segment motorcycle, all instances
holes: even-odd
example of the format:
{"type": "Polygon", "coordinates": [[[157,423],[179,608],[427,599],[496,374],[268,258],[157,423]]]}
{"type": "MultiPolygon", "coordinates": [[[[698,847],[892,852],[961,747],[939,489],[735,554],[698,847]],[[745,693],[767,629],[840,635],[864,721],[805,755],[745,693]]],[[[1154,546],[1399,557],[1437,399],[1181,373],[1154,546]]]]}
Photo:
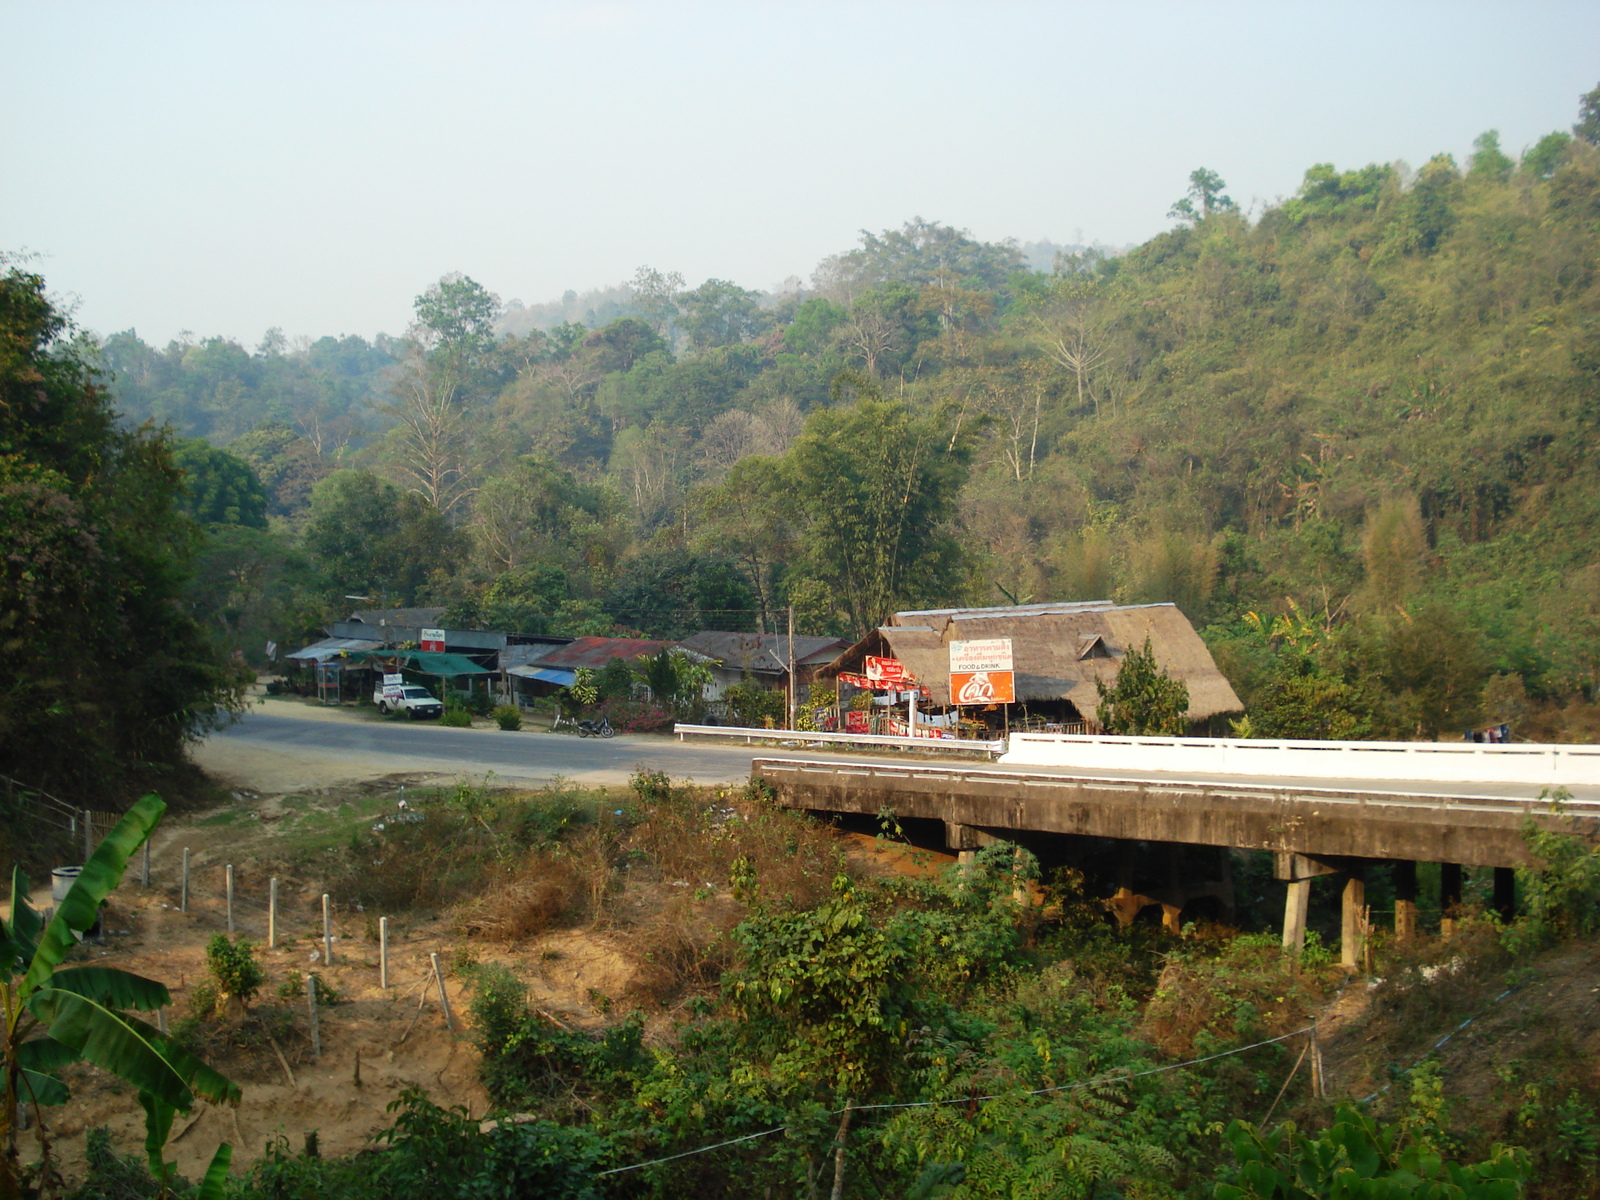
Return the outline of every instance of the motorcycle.
{"type": "Polygon", "coordinates": [[[577,730],[580,737],[594,736],[604,738],[610,738],[614,736],[615,732],[609,722],[609,718],[603,716],[598,722],[591,719],[580,719],[577,723],[577,730]]]}

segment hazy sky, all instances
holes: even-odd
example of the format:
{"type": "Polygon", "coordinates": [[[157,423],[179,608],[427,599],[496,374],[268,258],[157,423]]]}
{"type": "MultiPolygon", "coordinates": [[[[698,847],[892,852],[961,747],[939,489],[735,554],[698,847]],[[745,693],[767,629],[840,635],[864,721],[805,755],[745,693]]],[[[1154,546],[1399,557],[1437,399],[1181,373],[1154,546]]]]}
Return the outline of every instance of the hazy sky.
{"type": "Polygon", "coordinates": [[[273,325],[294,336],[404,331],[414,296],[445,272],[462,270],[503,297],[532,303],[630,278],[640,264],[766,289],[855,244],[860,229],[883,230],[918,215],[968,229],[980,239],[1139,242],[1170,226],[1164,215],[1197,165],[1218,170],[1241,205],[1292,195],[1307,166],[1468,155],[1475,135],[1495,127],[1513,157],[1544,133],[1572,125],[1580,95],[1600,84],[1600,3],[1116,3],[511,3],[289,2],[201,4],[0,0],[0,250],[33,250],[52,289],[79,302],[79,321],[102,334],[132,327],[157,344],[185,330],[255,342],[273,325]]]}

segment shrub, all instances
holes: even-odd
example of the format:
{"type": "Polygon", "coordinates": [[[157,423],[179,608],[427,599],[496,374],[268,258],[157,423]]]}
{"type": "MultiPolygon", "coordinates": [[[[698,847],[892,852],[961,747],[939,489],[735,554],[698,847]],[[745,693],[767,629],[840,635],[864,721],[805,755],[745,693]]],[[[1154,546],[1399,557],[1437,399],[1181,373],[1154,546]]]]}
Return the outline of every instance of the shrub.
{"type": "Polygon", "coordinates": [[[786,699],[784,691],[765,688],[752,681],[743,681],[725,690],[725,699],[736,724],[748,728],[763,727],[769,721],[776,723],[781,721],[786,712],[786,699]]]}
{"type": "Polygon", "coordinates": [[[599,706],[598,714],[606,717],[617,732],[651,732],[669,727],[675,719],[671,711],[655,702],[639,702],[624,700],[608,700],[599,706]]]}
{"type": "Polygon", "coordinates": [[[253,944],[243,937],[232,943],[223,933],[216,933],[211,939],[206,948],[207,967],[222,996],[236,998],[246,1005],[256,994],[265,980],[265,973],[256,959],[253,944]]]}
{"type": "Polygon", "coordinates": [[[523,721],[522,712],[516,705],[498,705],[493,711],[493,717],[502,731],[519,731],[522,727],[523,721]]]}
{"type": "Polygon", "coordinates": [[[447,727],[458,728],[466,728],[471,726],[472,720],[470,712],[465,708],[453,705],[446,708],[440,719],[440,724],[447,727]]]}

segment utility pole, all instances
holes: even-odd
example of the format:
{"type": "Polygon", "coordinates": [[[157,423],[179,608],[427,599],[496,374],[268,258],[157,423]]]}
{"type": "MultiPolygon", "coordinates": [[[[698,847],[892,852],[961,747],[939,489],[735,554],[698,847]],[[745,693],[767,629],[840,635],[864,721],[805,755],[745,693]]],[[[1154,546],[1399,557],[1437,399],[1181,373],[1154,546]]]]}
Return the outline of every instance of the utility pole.
{"type": "Polygon", "coordinates": [[[787,728],[791,730],[796,729],[797,687],[795,677],[794,638],[794,605],[790,603],[787,610],[788,622],[787,666],[788,684],[788,719],[787,728]]]}

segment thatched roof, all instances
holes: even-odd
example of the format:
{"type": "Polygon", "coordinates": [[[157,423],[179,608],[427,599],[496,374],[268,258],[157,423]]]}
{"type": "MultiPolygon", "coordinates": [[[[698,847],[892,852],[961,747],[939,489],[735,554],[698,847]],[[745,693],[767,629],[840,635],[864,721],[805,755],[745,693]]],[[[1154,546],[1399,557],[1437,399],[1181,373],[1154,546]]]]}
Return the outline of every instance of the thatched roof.
{"type": "Polygon", "coordinates": [[[1139,649],[1148,636],[1158,666],[1189,688],[1189,719],[1197,721],[1222,713],[1242,711],[1243,706],[1186,617],[1171,603],[1119,607],[1105,600],[978,609],[944,609],[901,612],[829,664],[821,674],[860,670],[865,655],[884,655],[901,660],[929,691],[935,706],[949,705],[949,642],[993,638],[1012,638],[1016,698],[1020,703],[1067,699],[1088,718],[1098,705],[1097,679],[1113,682],[1126,652],[1139,649]]]}

